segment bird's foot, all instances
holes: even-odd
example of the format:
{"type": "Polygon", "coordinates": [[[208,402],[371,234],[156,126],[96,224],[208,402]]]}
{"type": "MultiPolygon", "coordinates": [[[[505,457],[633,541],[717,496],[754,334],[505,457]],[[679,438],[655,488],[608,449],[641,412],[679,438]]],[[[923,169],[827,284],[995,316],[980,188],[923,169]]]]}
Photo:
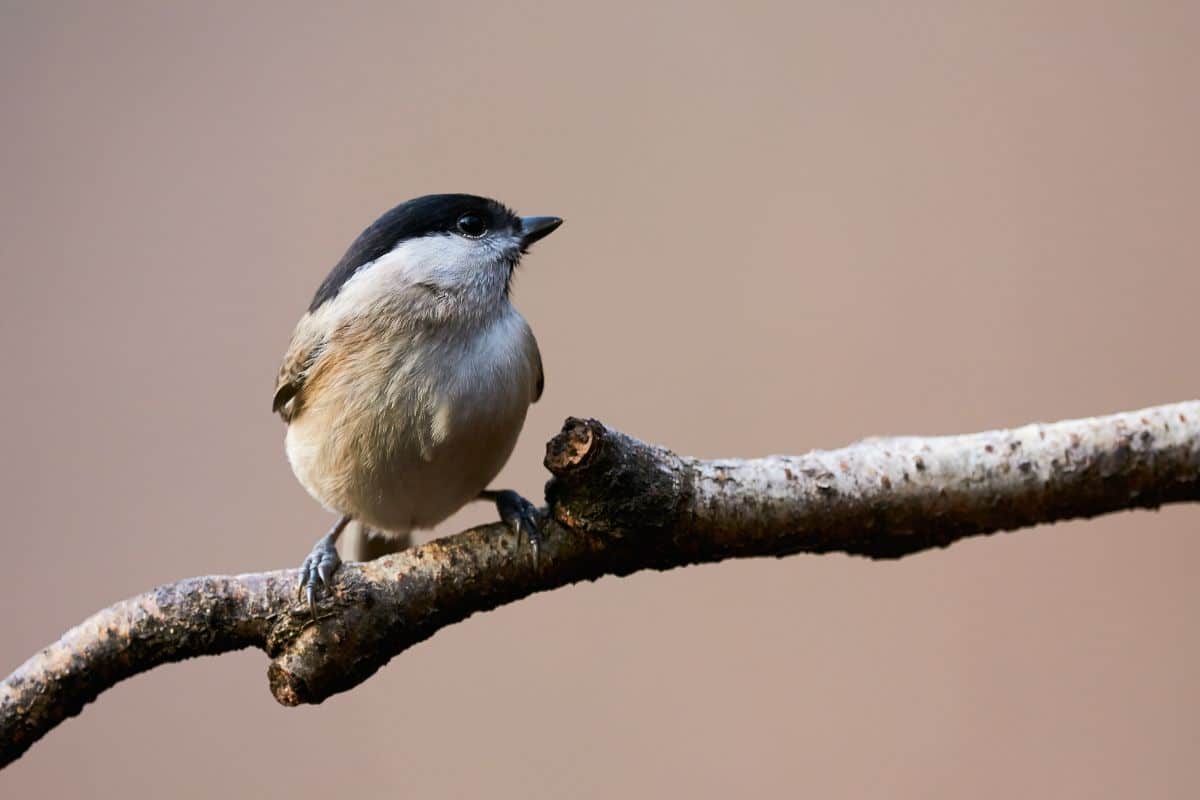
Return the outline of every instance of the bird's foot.
{"type": "Polygon", "coordinates": [[[336,547],[336,541],[350,520],[349,517],[342,517],[327,534],[317,541],[301,566],[298,585],[299,599],[306,599],[314,621],[317,621],[316,601],[322,593],[329,590],[331,579],[341,563],[336,547]]]}
{"type": "Polygon", "coordinates": [[[501,519],[517,537],[518,548],[523,535],[529,541],[532,560],[535,571],[539,569],[540,529],[540,516],[536,507],[516,492],[509,490],[487,492],[486,496],[493,500],[501,519]]]}

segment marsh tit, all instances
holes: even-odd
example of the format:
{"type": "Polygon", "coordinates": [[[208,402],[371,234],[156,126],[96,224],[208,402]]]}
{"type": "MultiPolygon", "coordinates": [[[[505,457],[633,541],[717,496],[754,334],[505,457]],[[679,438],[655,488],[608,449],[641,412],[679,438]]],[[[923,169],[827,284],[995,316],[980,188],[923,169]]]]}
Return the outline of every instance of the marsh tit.
{"type": "Polygon", "coordinates": [[[539,521],[535,507],[515,492],[487,489],[511,454],[531,403],[541,398],[544,382],[541,358],[531,328],[509,300],[513,273],[527,248],[559,227],[558,217],[519,217],[495,200],[464,194],[443,194],[412,199],[388,211],[358,237],[322,283],[295,330],[276,383],[272,408],[287,422],[286,452],[296,478],[318,502],[341,516],[331,530],[317,542],[302,566],[300,587],[315,615],[315,600],[340,565],[335,542],[352,521],[372,531],[375,555],[407,546],[410,530],[432,527],[474,499],[494,501],[501,519],[520,537],[528,537],[536,565],[539,521]]]}

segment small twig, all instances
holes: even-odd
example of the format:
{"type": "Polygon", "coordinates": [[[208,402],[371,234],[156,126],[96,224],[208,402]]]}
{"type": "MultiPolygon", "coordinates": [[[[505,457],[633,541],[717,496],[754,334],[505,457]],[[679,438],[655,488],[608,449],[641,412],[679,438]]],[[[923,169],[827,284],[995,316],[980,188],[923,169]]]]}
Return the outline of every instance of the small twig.
{"type": "Polygon", "coordinates": [[[255,646],[273,658],[268,670],[271,693],[284,705],[320,702],[365,680],[394,656],[442,628],[483,610],[580,580],[738,557],[840,551],[887,559],[947,544],[963,537],[1113,511],[1200,499],[1200,402],[1193,401],[1105,417],[961,436],[870,440],[840,450],[751,460],[700,461],[649,445],[589,420],[570,419],[547,447],[546,465],[554,477],[546,488],[550,507],[536,571],[528,549],[502,525],[483,526],[369,563],[343,565],[317,625],[297,600],[297,570],[227,577],[199,577],[168,585],[102,610],[21,666],[0,685],[0,765],[11,763],[43,735],[115,683],[159,664],[255,646]]]}

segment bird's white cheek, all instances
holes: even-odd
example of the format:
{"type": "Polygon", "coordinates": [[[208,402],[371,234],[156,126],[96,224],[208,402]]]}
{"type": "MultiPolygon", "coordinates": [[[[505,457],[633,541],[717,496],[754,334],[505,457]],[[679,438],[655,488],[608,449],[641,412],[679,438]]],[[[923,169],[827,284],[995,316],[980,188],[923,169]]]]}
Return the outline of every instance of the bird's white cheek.
{"type": "Polygon", "coordinates": [[[504,248],[489,240],[476,240],[454,235],[434,235],[404,242],[379,261],[393,263],[408,282],[433,284],[450,291],[475,291],[487,294],[489,290],[501,290],[508,281],[509,264],[504,248]]]}
{"type": "Polygon", "coordinates": [[[479,265],[481,255],[479,242],[452,235],[432,235],[404,242],[392,252],[407,277],[415,281],[430,280],[438,283],[459,282],[479,265]]]}
{"type": "Polygon", "coordinates": [[[331,318],[340,319],[416,285],[437,289],[481,303],[489,303],[503,295],[507,287],[511,263],[505,243],[469,239],[461,236],[436,234],[403,242],[381,257],[359,269],[329,304],[326,312],[331,318]]]}

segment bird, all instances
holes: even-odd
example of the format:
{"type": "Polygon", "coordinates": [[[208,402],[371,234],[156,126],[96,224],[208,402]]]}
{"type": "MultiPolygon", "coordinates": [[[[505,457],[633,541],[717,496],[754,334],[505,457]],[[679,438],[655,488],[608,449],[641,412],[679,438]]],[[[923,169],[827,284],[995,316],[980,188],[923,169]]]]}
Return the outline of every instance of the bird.
{"type": "Polygon", "coordinates": [[[544,388],[542,358],[530,326],[510,300],[514,273],[530,246],[556,230],[564,220],[555,216],[519,216],[497,200],[470,194],[432,194],[408,200],[388,210],[358,236],[322,282],[296,326],[276,380],[272,409],[286,422],[285,451],[296,479],[317,502],[337,515],[337,521],[313,547],[300,568],[299,595],[316,619],[316,601],[328,590],[341,561],[335,545],[352,521],[362,528],[359,553],[374,556],[407,548],[412,530],[431,528],[473,500],[489,500],[519,543],[527,538],[536,569],[539,543],[539,515],[535,506],[515,491],[488,488],[512,453],[530,405],[540,399],[544,388]]]}

